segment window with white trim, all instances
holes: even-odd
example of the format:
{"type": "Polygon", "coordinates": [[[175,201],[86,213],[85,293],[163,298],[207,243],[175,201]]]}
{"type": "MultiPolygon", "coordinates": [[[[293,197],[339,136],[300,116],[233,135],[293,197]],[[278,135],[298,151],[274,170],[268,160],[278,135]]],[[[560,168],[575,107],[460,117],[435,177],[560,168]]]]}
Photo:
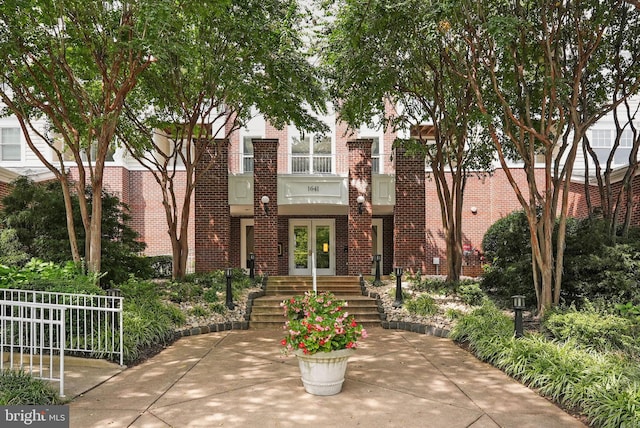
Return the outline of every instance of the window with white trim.
{"type": "Polygon", "coordinates": [[[624,148],[632,148],[633,146],[634,138],[632,130],[628,129],[625,129],[622,133],[620,140],[619,147],[624,148]]]}
{"type": "Polygon", "coordinates": [[[330,136],[321,134],[306,134],[299,136],[293,136],[291,139],[291,173],[296,174],[329,174],[333,172],[332,140],[330,136]]]}
{"type": "Polygon", "coordinates": [[[591,131],[591,139],[590,143],[592,148],[607,148],[611,147],[611,141],[612,143],[611,134],[611,130],[606,130],[598,129],[591,131]]]}
{"type": "Polygon", "coordinates": [[[259,136],[244,136],[242,142],[242,168],[244,173],[250,173],[254,171],[254,155],[252,139],[263,138],[259,136]]]}
{"type": "Polygon", "coordinates": [[[1,128],[0,137],[0,160],[5,161],[21,161],[21,135],[20,128],[1,128]]]}
{"type": "Polygon", "coordinates": [[[372,174],[378,174],[382,172],[381,168],[381,164],[380,139],[378,136],[360,136],[360,139],[369,139],[373,141],[371,150],[372,162],[372,174]]]}

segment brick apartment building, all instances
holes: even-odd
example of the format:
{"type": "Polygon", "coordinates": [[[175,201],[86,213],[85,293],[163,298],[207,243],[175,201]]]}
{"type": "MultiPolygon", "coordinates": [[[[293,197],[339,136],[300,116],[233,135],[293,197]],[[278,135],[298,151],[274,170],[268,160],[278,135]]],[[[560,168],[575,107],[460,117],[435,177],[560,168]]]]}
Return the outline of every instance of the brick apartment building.
{"type": "MultiPolygon", "coordinates": [[[[228,145],[221,146],[223,162],[199,176],[190,216],[188,270],[202,272],[228,267],[248,267],[250,257],[254,257],[257,271],[271,275],[310,275],[314,266],[318,275],[355,275],[372,273],[376,269],[372,259],[379,254],[382,274],[389,274],[395,266],[428,274],[445,273],[445,246],[436,189],[423,160],[409,157],[400,149],[392,149],[394,133],[363,127],[351,133],[331,116],[324,118],[332,130],[326,135],[303,134],[292,126],[279,131],[258,116],[231,137],[228,145]]],[[[146,255],[171,255],[171,249],[160,189],[149,172],[119,149],[114,152],[105,170],[105,189],[119,197],[131,210],[131,225],[147,245],[146,255]]],[[[478,275],[481,271],[481,240],[488,227],[520,206],[503,171],[497,168],[493,173],[469,177],[465,190],[463,216],[464,275],[478,275]]],[[[23,138],[16,134],[17,122],[5,118],[0,121],[0,195],[7,191],[8,184],[19,175],[30,175],[37,180],[51,177],[28,149],[23,138]]],[[[572,183],[570,215],[585,216],[584,184],[572,183]]],[[[522,169],[513,169],[514,175],[525,183],[522,169]]]]}

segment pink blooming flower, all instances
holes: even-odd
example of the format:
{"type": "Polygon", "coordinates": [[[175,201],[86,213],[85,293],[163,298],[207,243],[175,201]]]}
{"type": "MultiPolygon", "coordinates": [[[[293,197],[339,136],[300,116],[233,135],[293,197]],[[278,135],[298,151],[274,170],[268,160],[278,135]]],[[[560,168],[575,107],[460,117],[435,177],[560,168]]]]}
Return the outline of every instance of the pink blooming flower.
{"type": "Polygon", "coordinates": [[[330,293],[321,293],[317,295],[308,291],[304,296],[297,296],[283,302],[283,306],[287,321],[283,324],[288,336],[281,342],[285,349],[291,351],[298,349],[306,354],[313,354],[322,350],[356,348],[359,337],[366,337],[366,332],[344,309],[346,302],[338,300],[330,293]]]}

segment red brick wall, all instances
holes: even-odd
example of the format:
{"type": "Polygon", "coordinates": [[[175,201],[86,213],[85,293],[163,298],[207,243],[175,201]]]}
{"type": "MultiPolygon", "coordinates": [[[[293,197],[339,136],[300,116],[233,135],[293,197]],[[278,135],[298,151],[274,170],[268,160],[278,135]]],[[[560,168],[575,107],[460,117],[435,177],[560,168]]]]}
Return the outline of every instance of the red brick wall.
{"type": "Polygon", "coordinates": [[[260,274],[278,275],[279,271],[279,262],[277,252],[277,246],[279,237],[278,228],[277,177],[278,165],[278,140],[272,139],[257,139],[253,141],[254,155],[254,250],[256,261],[256,271],[260,274]],[[266,195],[270,200],[268,205],[269,213],[265,212],[261,198],[266,195]]]}
{"type": "MultiPolygon", "coordinates": [[[[117,196],[123,202],[129,206],[131,219],[128,225],[139,234],[139,240],[146,243],[145,255],[151,256],[160,255],[171,255],[172,251],[165,212],[162,203],[162,193],[160,187],[150,172],[146,170],[129,170],[120,166],[106,166],[104,176],[104,190],[117,196]]],[[[192,269],[194,256],[194,238],[195,234],[194,213],[194,200],[192,196],[190,211],[190,219],[188,227],[189,255],[188,269],[192,269]]],[[[186,172],[178,171],[174,180],[176,196],[181,206],[185,194],[186,172]]],[[[70,175],[71,179],[78,180],[77,168],[71,168],[70,175]]]]}
{"type": "Polygon", "coordinates": [[[9,194],[11,190],[10,188],[10,184],[8,183],[0,182],[0,209],[2,209],[2,199],[9,194]]]}
{"type": "MultiPolygon", "coordinates": [[[[404,148],[397,148],[395,153],[396,171],[396,204],[394,208],[394,245],[393,264],[404,268],[406,272],[425,272],[427,251],[425,215],[426,209],[426,199],[419,195],[425,195],[424,159],[405,156],[404,148]]],[[[433,215],[430,208],[426,215],[433,215]]]]}
{"type": "Polygon", "coordinates": [[[366,274],[370,271],[372,247],[371,236],[372,221],[371,192],[372,169],[371,154],[372,140],[354,140],[348,142],[349,154],[349,203],[348,236],[349,247],[348,256],[348,275],[366,274]],[[357,199],[360,195],[365,197],[361,213],[360,214],[357,199]]]}
{"type": "Polygon", "coordinates": [[[195,272],[205,272],[230,266],[229,250],[230,244],[230,208],[228,202],[228,143],[219,142],[217,146],[211,148],[212,152],[204,155],[196,171],[198,183],[195,190],[195,225],[197,232],[195,238],[195,272]],[[203,170],[204,165],[208,165],[215,156],[221,161],[214,161],[212,166],[207,171],[203,170]]]}

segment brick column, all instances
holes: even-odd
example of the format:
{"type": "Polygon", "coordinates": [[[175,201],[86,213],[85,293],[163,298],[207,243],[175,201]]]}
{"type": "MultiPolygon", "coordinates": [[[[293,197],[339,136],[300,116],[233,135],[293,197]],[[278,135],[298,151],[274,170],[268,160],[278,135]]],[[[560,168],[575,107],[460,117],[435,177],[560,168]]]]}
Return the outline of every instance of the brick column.
{"type": "Polygon", "coordinates": [[[216,140],[216,144],[210,147],[208,152],[204,154],[202,158],[196,167],[197,184],[195,188],[195,272],[208,272],[212,270],[229,267],[230,223],[230,208],[228,198],[228,141],[216,140]]]}
{"type": "Polygon", "coordinates": [[[278,256],[277,252],[278,236],[278,214],[277,191],[277,161],[278,139],[253,139],[254,161],[254,248],[256,271],[261,274],[278,275],[278,256]],[[268,215],[265,211],[262,199],[266,195],[269,199],[268,208],[268,215]]]}
{"type": "Polygon", "coordinates": [[[370,274],[371,270],[372,244],[372,208],[371,199],[372,163],[371,158],[372,140],[354,140],[347,142],[349,153],[349,178],[348,245],[348,275],[370,274]],[[358,196],[364,196],[365,200],[360,214],[357,200],[358,196]]]}
{"type": "Polygon", "coordinates": [[[426,269],[426,231],[425,168],[424,159],[417,157],[409,157],[405,155],[405,148],[398,147],[395,151],[396,191],[396,198],[394,210],[394,266],[402,267],[407,271],[414,273],[419,269],[424,273],[426,269]]]}

